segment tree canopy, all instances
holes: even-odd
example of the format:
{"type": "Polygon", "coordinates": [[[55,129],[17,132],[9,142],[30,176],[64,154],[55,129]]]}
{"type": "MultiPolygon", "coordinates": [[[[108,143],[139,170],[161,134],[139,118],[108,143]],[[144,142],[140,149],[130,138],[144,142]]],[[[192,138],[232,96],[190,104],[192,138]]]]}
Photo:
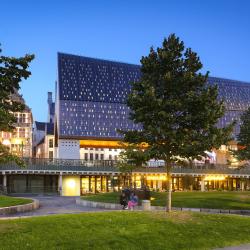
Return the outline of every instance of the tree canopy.
{"type": "Polygon", "coordinates": [[[221,129],[217,125],[218,119],[224,115],[225,107],[222,100],[218,101],[218,89],[216,85],[211,85],[207,84],[208,72],[203,75],[201,72],[202,64],[196,53],[189,48],[185,49],[183,42],[173,34],[163,41],[162,47],[155,50],[152,47],[148,56],[142,57],[141,62],[141,80],[137,82],[132,83],[132,90],[128,97],[127,103],[131,110],[130,115],[130,119],[137,123],[141,124],[141,131],[123,131],[124,135],[124,141],[131,143],[140,143],[144,142],[149,145],[147,149],[150,153],[149,155],[158,159],[163,159],[169,162],[175,162],[179,157],[193,159],[205,155],[204,151],[219,147],[230,140],[233,124],[221,129]]]}
{"type": "MultiPolygon", "coordinates": [[[[25,106],[21,103],[12,99],[12,95],[16,93],[20,88],[20,83],[23,79],[27,79],[31,74],[31,73],[28,69],[30,62],[34,59],[34,55],[28,55],[28,54],[23,57],[16,58],[14,57],[9,57],[2,55],[2,51],[0,47],[0,109],[0,131],[10,132],[13,131],[16,120],[14,116],[14,112],[20,112],[24,110],[25,106]]],[[[19,164],[21,162],[19,158],[14,156],[10,153],[8,148],[0,142],[0,162],[4,162],[14,160],[19,164]]]]}
{"type": "Polygon", "coordinates": [[[240,120],[241,118],[240,132],[237,137],[238,149],[239,150],[232,150],[233,154],[239,161],[250,160],[250,108],[248,108],[241,116],[240,120]]]}
{"type": "Polygon", "coordinates": [[[167,172],[170,173],[172,164],[177,162],[181,159],[193,160],[205,155],[205,151],[220,147],[222,144],[226,144],[231,138],[232,130],[234,123],[222,129],[217,126],[218,120],[223,116],[225,109],[223,101],[218,99],[218,89],[216,85],[211,85],[207,84],[208,72],[203,75],[201,71],[203,66],[197,54],[189,48],[185,48],[184,43],[172,33],[168,38],[164,39],[162,46],[156,49],[151,48],[148,56],[143,56],[141,60],[141,77],[140,81],[131,83],[131,92],[128,97],[127,104],[130,109],[130,120],[141,125],[141,131],[123,131],[124,137],[124,141],[133,144],[147,143],[148,145],[144,152],[150,158],[161,159],[165,161],[167,172]]]}

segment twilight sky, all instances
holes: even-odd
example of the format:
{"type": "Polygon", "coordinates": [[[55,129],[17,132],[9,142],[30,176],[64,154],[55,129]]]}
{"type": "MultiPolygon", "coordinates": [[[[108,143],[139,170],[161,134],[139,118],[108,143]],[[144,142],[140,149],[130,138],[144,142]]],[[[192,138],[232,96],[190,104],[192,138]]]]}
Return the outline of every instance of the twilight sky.
{"type": "Polygon", "coordinates": [[[174,32],[184,41],[186,46],[191,48],[199,54],[205,71],[209,70],[211,76],[222,77],[250,82],[250,1],[246,0],[151,0],[88,0],[84,1],[78,0],[0,0],[1,13],[0,32],[0,39],[2,54],[10,56],[21,56],[27,53],[34,53],[36,57],[31,66],[32,76],[21,84],[22,92],[27,104],[32,108],[35,121],[47,121],[47,91],[54,91],[54,84],[57,79],[57,52],[63,52],[138,64],[142,55],[147,55],[151,46],[160,46],[163,38],[174,32]]]}

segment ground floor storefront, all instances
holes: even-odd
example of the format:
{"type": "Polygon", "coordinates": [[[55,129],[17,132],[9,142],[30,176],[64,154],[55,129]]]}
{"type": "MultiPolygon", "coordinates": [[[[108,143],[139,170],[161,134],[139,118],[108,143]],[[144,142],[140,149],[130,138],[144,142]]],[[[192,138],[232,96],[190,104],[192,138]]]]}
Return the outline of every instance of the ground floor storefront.
{"type": "Polygon", "coordinates": [[[36,194],[45,193],[57,193],[58,191],[58,177],[55,175],[36,175],[32,174],[30,175],[8,175],[7,178],[7,192],[10,193],[32,193],[36,194]]]}
{"type": "MultiPolygon", "coordinates": [[[[167,180],[166,175],[148,175],[137,175],[127,176],[123,175],[111,176],[100,176],[92,175],[81,176],[80,181],[81,190],[81,194],[90,193],[107,192],[114,191],[118,191],[125,187],[131,187],[139,189],[147,186],[151,190],[158,191],[162,191],[166,190],[167,186],[167,180]]],[[[200,190],[204,191],[215,190],[228,190],[232,191],[241,190],[250,190],[250,178],[237,178],[215,175],[217,176],[210,175],[203,177],[196,177],[189,175],[185,176],[172,176],[172,189],[176,191],[193,190],[200,190]]]]}
{"type": "MultiPolygon", "coordinates": [[[[162,191],[166,190],[167,184],[167,178],[165,174],[134,174],[130,175],[120,174],[102,174],[70,175],[56,174],[52,175],[40,174],[7,174],[5,175],[0,175],[0,187],[9,193],[20,194],[24,193],[41,194],[57,194],[65,196],[77,196],[91,193],[110,192],[119,191],[126,187],[130,187],[138,189],[146,187],[154,191],[162,191]]],[[[182,176],[172,175],[172,189],[176,191],[193,190],[209,191],[214,190],[227,190],[231,191],[244,190],[250,190],[250,177],[241,178],[223,175],[205,175],[201,176],[183,175],[182,176]]]]}

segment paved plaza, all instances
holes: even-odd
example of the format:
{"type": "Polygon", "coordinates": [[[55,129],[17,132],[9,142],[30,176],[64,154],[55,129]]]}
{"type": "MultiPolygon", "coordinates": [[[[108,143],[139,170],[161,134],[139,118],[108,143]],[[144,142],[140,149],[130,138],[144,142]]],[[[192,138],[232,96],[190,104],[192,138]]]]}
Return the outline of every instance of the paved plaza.
{"type": "Polygon", "coordinates": [[[77,205],[75,201],[77,197],[72,197],[52,196],[28,196],[29,198],[33,198],[39,200],[40,204],[40,208],[36,210],[28,212],[20,213],[5,215],[0,215],[0,218],[11,217],[19,217],[34,216],[38,216],[56,214],[71,214],[84,212],[103,211],[103,209],[97,208],[83,207],[79,205],[77,205]]]}

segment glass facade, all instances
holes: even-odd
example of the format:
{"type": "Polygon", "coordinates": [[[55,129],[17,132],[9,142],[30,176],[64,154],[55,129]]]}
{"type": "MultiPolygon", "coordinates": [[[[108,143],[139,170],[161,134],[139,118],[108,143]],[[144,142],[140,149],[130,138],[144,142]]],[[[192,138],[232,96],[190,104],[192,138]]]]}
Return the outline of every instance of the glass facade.
{"type": "MultiPolygon", "coordinates": [[[[112,192],[116,191],[117,192],[121,191],[123,188],[128,187],[139,190],[144,188],[146,186],[152,191],[157,191],[161,192],[167,190],[167,179],[165,174],[136,174],[128,175],[120,174],[116,175],[108,174],[109,175],[101,174],[92,174],[88,175],[74,176],[63,176],[63,183],[65,177],[67,178],[66,183],[63,187],[65,194],[72,188],[76,189],[79,194],[77,195],[84,195],[89,193],[112,192]],[[79,185],[75,185],[79,179],[79,185]]],[[[239,178],[219,175],[193,176],[176,176],[172,176],[172,190],[177,191],[200,190],[204,191],[217,190],[227,190],[231,191],[246,190],[250,190],[250,178],[239,178]]],[[[26,175],[16,174],[7,175],[7,191],[10,193],[31,193],[35,194],[44,193],[53,193],[58,194],[59,190],[59,175],[40,175],[28,174],[26,175]]],[[[0,186],[3,182],[3,176],[0,175],[0,186]]]]}
{"type": "Polygon", "coordinates": [[[9,175],[7,180],[8,186],[8,192],[11,193],[31,193],[35,194],[44,193],[57,193],[58,191],[58,177],[55,175],[9,175]]]}

